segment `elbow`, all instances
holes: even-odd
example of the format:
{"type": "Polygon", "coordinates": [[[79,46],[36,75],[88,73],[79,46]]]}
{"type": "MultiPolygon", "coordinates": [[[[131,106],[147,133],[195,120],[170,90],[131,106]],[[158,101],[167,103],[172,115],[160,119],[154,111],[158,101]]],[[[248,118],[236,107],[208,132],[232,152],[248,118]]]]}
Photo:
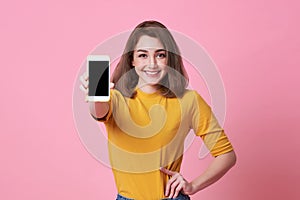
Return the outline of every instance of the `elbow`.
{"type": "Polygon", "coordinates": [[[233,150],[229,152],[221,155],[217,157],[220,157],[221,160],[223,160],[223,162],[226,166],[227,171],[228,170],[234,166],[235,164],[236,166],[237,161],[237,157],[234,151],[235,150],[233,150]]]}
{"type": "Polygon", "coordinates": [[[231,166],[232,167],[236,165],[237,161],[237,157],[234,151],[234,150],[230,152],[229,162],[231,166]]]}

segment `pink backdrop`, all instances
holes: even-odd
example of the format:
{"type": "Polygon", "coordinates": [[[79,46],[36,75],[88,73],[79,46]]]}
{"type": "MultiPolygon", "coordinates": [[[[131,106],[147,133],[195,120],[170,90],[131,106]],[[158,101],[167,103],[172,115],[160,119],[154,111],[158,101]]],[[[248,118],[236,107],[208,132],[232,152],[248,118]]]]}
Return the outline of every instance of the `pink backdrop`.
{"type": "MultiPolygon", "coordinates": [[[[0,199],[24,199],[28,200],[49,199],[95,200],[104,199],[114,199],[116,191],[111,170],[101,164],[88,153],[81,142],[74,124],[72,106],[72,92],[80,67],[86,56],[99,43],[116,34],[131,29],[141,21],[149,19],[159,20],[172,29],[185,34],[203,45],[217,65],[223,79],[227,97],[226,102],[227,113],[224,127],[236,150],[238,157],[238,163],[227,175],[216,184],[192,196],[192,199],[263,200],[299,199],[300,162],[298,158],[299,148],[300,113],[299,108],[300,97],[299,90],[300,54],[299,3],[295,1],[272,0],[258,1],[182,1],[176,4],[171,1],[66,1],[17,1],[13,0],[0,3],[0,21],[1,33],[0,42],[2,75],[0,79],[1,96],[0,169],[0,199]]],[[[212,158],[198,159],[199,143],[196,139],[186,153],[182,173],[190,180],[201,174],[212,158]]]]}

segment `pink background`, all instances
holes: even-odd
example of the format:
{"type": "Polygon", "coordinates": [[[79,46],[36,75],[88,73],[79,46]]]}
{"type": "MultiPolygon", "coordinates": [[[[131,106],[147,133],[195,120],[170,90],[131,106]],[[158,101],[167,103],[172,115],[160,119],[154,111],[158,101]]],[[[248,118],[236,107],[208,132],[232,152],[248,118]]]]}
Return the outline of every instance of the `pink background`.
{"type": "MultiPolygon", "coordinates": [[[[300,115],[299,107],[300,97],[299,91],[300,53],[299,5],[297,1],[270,0],[260,1],[181,1],[175,4],[171,1],[56,1],[12,1],[1,2],[0,11],[0,28],[1,70],[0,87],[1,91],[0,174],[0,199],[26,199],[30,200],[47,199],[67,199],[80,200],[115,199],[116,191],[111,170],[101,164],[88,153],[81,142],[74,124],[72,106],[72,92],[80,67],[86,56],[99,43],[116,34],[131,29],[143,20],[154,19],[161,21],[170,28],[185,34],[203,45],[217,65],[223,79],[227,97],[227,112],[224,127],[236,150],[238,157],[238,163],[225,177],[212,186],[192,196],[192,199],[252,200],[257,199],[300,199],[298,178],[300,177],[299,145],[300,115]]],[[[186,153],[182,172],[189,181],[202,173],[212,158],[198,159],[199,141],[195,140],[192,146],[186,153]]]]}

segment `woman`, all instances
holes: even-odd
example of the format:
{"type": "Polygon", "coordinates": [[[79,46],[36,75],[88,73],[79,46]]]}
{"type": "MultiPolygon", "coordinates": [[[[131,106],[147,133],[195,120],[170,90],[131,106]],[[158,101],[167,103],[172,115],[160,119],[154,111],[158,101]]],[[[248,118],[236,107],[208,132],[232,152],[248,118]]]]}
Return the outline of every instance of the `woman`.
{"type": "MultiPolygon", "coordinates": [[[[112,76],[111,98],[109,102],[90,102],[90,112],[94,119],[105,123],[108,135],[109,156],[118,192],[117,200],[138,199],[148,200],[169,199],[190,199],[189,195],[193,194],[212,184],[222,177],[236,162],[236,156],[232,146],[210,108],[201,96],[195,91],[186,89],[188,81],[188,77],[184,68],[178,47],[172,35],[164,25],[156,21],[145,21],[138,25],[131,34],[126,44],[124,52],[112,76]],[[193,129],[196,135],[201,137],[210,152],[215,158],[205,172],[189,182],[180,173],[180,168],[183,156],[184,140],[190,129],[193,129]]],[[[86,73],[81,76],[81,88],[87,95],[88,77],[86,73]]]]}

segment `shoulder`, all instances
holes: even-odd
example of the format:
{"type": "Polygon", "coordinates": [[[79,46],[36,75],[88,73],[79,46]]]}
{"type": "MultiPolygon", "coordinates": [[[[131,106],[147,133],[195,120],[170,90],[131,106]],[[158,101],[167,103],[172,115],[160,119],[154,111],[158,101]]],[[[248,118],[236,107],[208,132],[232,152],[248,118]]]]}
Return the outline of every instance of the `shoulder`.
{"type": "Polygon", "coordinates": [[[184,94],[182,98],[182,103],[185,105],[187,105],[187,107],[193,110],[196,109],[196,110],[200,109],[201,110],[205,110],[210,109],[210,107],[205,100],[197,91],[193,90],[189,90],[187,89],[184,94]]]}
{"type": "Polygon", "coordinates": [[[125,98],[119,90],[115,89],[110,89],[110,99],[111,105],[115,105],[114,106],[122,104],[126,102],[125,98]]]}
{"type": "Polygon", "coordinates": [[[185,90],[183,97],[182,95],[182,100],[187,101],[205,102],[205,101],[202,97],[196,90],[192,90],[186,89],[186,92],[185,90]]]}
{"type": "Polygon", "coordinates": [[[124,97],[120,91],[116,89],[110,89],[110,92],[111,98],[115,98],[119,99],[120,98],[124,98],[124,97]]]}

